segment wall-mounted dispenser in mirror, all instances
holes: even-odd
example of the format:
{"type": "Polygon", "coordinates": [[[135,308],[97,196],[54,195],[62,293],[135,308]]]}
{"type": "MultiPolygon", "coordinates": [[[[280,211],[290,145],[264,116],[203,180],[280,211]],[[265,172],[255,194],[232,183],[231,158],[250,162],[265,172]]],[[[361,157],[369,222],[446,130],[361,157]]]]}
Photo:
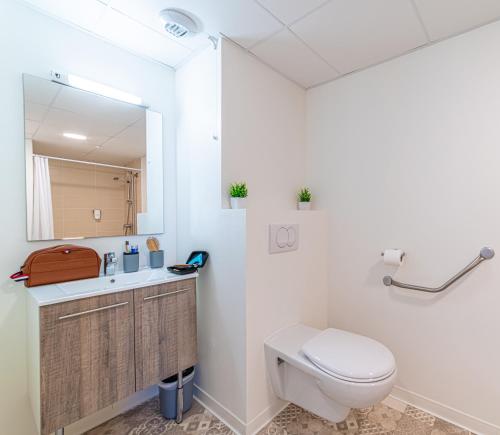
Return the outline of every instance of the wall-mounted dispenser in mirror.
{"type": "Polygon", "coordinates": [[[24,89],[27,210],[27,236],[29,241],[128,235],[155,234],[163,232],[163,170],[162,119],[160,114],[140,106],[128,103],[63,84],[24,74],[23,79],[24,89]]]}

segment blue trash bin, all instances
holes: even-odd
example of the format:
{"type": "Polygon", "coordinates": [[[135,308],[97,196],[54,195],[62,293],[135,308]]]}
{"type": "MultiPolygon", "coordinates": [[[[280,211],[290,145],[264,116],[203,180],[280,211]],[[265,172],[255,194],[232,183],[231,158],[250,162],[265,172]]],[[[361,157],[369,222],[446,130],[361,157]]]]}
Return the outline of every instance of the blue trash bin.
{"type": "MultiPolygon", "coordinates": [[[[162,381],[159,385],[160,410],[163,416],[168,419],[175,419],[177,415],[177,396],[178,376],[174,375],[162,381]]],[[[195,367],[191,367],[183,371],[183,413],[187,412],[192,407],[193,387],[195,371],[195,367]]]]}

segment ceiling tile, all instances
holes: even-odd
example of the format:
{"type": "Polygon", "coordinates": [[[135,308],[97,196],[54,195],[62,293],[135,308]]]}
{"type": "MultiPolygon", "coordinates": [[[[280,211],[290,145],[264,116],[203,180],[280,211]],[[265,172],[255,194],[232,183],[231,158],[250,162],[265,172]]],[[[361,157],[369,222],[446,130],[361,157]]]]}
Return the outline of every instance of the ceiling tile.
{"type": "Polygon", "coordinates": [[[106,136],[110,137],[116,135],[127,126],[116,120],[105,118],[94,117],[88,118],[72,112],[53,108],[51,108],[47,114],[43,123],[44,128],[49,129],[59,135],[65,132],[80,134],[90,137],[93,136],[106,136]]]}
{"type": "Polygon", "coordinates": [[[94,122],[97,122],[103,118],[107,119],[109,123],[116,123],[125,127],[135,122],[144,117],[144,109],[140,107],[96,94],[67,86],[59,85],[61,89],[58,95],[52,103],[52,109],[59,109],[77,114],[94,122]]]}
{"type": "Polygon", "coordinates": [[[142,1],[118,0],[109,0],[110,6],[146,26],[162,34],[166,37],[192,50],[197,50],[205,47],[209,45],[208,34],[204,32],[191,36],[183,38],[176,38],[165,31],[158,15],[161,10],[167,7],[163,1],[150,1],[146,2],[142,1]]]}
{"type": "Polygon", "coordinates": [[[427,39],[410,0],[332,0],[327,4],[291,26],[292,30],[310,46],[339,71],[345,73],[371,65],[398,55],[426,43],[427,39]]]}
{"type": "Polygon", "coordinates": [[[50,106],[48,106],[27,101],[24,107],[25,115],[25,119],[30,121],[41,122],[43,121],[50,106]]]}
{"type": "Polygon", "coordinates": [[[25,0],[30,4],[44,11],[61,19],[72,23],[88,30],[94,29],[103,13],[105,12],[106,6],[101,2],[97,0],[25,0]]]}
{"type": "MultiPolygon", "coordinates": [[[[253,0],[152,0],[148,1],[140,0],[111,0],[110,5],[145,24],[151,27],[162,29],[157,14],[163,9],[171,7],[187,11],[192,14],[201,25],[201,30],[207,34],[217,36],[222,33],[244,47],[248,48],[263,39],[278,31],[282,26],[280,22],[260,6],[253,0]]],[[[188,44],[189,39],[179,39],[180,44],[188,44]]]]}
{"type": "Polygon", "coordinates": [[[112,9],[108,8],[100,22],[96,33],[122,47],[151,58],[168,65],[174,66],[191,54],[191,50],[175,42],[163,35],[131,19],[123,14],[112,9]]]}
{"type": "Polygon", "coordinates": [[[288,29],[285,29],[268,39],[256,45],[251,51],[257,56],[283,74],[306,88],[325,81],[333,79],[339,74],[321,58],[313,52],[288,29]]]}
{"type": "Polygon", "coordinates": [[[34,153],[45,154],[60,157],[69,158],[65,151],[73,150],[82,153],[87,153],[94,149],[98,145],[107,140],[107,137],[90,136],[86,141],[79,141],[68,139],[54,131],[50,126],[42,125],[33,137],[35,147],[34,148],[34,153]]]}
{"type": "Polygon", "coordinates": [[[145,131],[139,131],[135,133],[131,131],[111,139],[104,144],[97,152],[100,154],[104,153],[113,155],[117,155],[123,158],[126,163],[134,159],[144,157],[146,153],[145,131]]]}
{"type": "Polygon", "coordinates": [[[26,118],[25,123],[25,138],[30,140],[37,131],[40,126],[40,123],[36,121],[32,121],[26,118]]]}
{"type": "Polygon", "coordinates": [[[329,1],[330,0],[257,0],[260,4],[268,10],[281,21],[288,25],[303,17],[310,12],[329,1]]]}
{"type": "MultiPolygon", "coordinates": [[[[61,135],[56,133],[50,126],[42,125],[33,137],[33,139],[38,144],[45,144],[45,146],[53,146],[55,153],[55,148],[58,147],[60,154],[52,153],[48,155],[62,157],[67,157],[64,151],[67,149],[77,149],[85,153],[89,152],[108,140],[108,138],[103,136],[89,136],[86,141],[78,141],[67,139],[61,135]]],[[[36,152],[41,153],[38,147],[36,152]]]]}
{"type": "Polygon", "coordinates": [[[127,165],[132,161],[140,157],[136,155],[131,153],[123,153],[121,149],[113,147],[113,149],[108,149],[106,146],[102,148],[95,149],[88,153],[84,156],[84,160],[89,161],[123,166],[127,165]]]}
{"type": "Polygon", "coordinates": [[[434,40],[445,38],[499,18],[500,18],[500,0],[414,0],[431,39],[434,40]]]}

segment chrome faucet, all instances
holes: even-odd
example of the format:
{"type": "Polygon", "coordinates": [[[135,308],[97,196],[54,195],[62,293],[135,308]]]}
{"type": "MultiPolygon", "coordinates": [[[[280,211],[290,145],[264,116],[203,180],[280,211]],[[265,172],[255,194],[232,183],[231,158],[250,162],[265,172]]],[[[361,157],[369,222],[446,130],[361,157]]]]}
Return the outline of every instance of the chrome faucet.
{"type": "Polygon", "coordinates": [[[107,275],[114,275],[116,271],[117,258],[114,252],[104,253],[104,274],[107,275]]]}

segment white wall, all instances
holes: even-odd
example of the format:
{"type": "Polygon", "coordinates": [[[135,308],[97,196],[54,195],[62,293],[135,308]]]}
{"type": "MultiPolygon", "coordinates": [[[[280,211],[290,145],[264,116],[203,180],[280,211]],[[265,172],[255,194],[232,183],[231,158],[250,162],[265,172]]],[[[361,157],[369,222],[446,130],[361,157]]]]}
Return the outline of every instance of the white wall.
{"type": "Polygon", "coordinates": [[[397,279],[432,286],[439,285],[475,257],[482,246],[492,246],[500,253],[500,170],[500,59],[498,55],[500,22],[488,26],[311,90],[308,94],[308,180],[318,199],[318,207],[327,211],[329,216],[330,280],[329,324],[364,334],[382,341],[395,353],[399,374],[395,395],[421,404],[487,433],[500,433],[500,429],[482,424],[478,419],[500,426],[500,385],[498,371],[500,360],[498,308],[500,304],[500,261],[498,257],[485,263],[458,284],[440,295],[429,295],[382,286],[384,274],[395,274],[397,279]],[[387,247],[399,247],[407,252],[406,264],[398,270],[381,265],[380,251],[387,247]]]}
{"type": "Polygon", "coordinates": [[[327,298],[326,265],[326,215],[321,212],[296,212],[296,191],[304,185],[305,129],[305,91],[229,42],[223,40],[221,65],[222,93],[222,189],[224,198],[230,181],[242,180],[248,182],[249,196],[246,224],[246,342],[247,366],[246,370],[247,400],[245,427],[246,433],[252,433],[268,420],[283,404],[276,399],[267,380],[263,342],[267,337],[281,328],[298,323],[303,323],[318,327],[325,327],[327,314],[325,302],[327,298]],[[300,225],[300,245],[298,251],[272,255],[268,253],[268,225],[272,223],[296,223],[300,225]]]}
{"type": "Polygon", "coordinates": [[[245,274],[246,252],[246,215],[244,210],[221,210],[221,150],[218,138],[220,117],[219,108],[219,55],[213,48],[208,48],[176,72],[176,109],[178,121],[177,139],[178,173],[178,243],[179,261],[185,261],[192,250],[208,250],[210,257],[198,280],[197,302],[198,306],[198,343],[199,359],[196,395],[235,429],[242,430],[246,414],[246,349],[245,274]]]}
{"type": "MultiPolygon", "coordinates": [[[[6,278],[18,268],[30,252],[56,243],[26,243],[25,177],[22,72],[47,78],[52,69],[72,72],[84,77],[108,84],[143,97],[153,110],[163,113],[165,159],[165,221],[166,235],[161,236],[160,240],[167,254],[166,262],[172,263],[176,260],[175,165],[174,78],[172,70],[141,59],[12,1],[1,1],[0,6],[0,52],[2,56],[0,72],[0,111],[0,144],[2,168],[0,188],[2,203],[0,234],[3,247],[0,256],[0,336],[1,349],[0,356],[0,433],[27,435],[35,432],[29,411],[26,388],[26,361],[25,290],[22,285],[12,283],[6,278]]],[[[124,238],[103,238],[82,241],[77,243],[95,248],[101,254],[107,251],[121,252],[124,238]]],[[[141,262],[146,263],[145,237],[129,238],[140,244],[143,251],[141,262]]]]}
{"type": "Polygon", "coordinates": [[[322,212],[303,213],[296,211],[295,194],[304,181],[305,131],[305,91],[276,73],[226,40],[221,40],[218,55],[211,49],[207,49],[180,69],[176,76],[178,131],[178,244],[179,260],[184,260],[192,249],[207,249],[210,253],[209,263],[200,273],[198,297],[199,373],[196,396],[240,433],[252,433],[283,405],[272,393],[267,380],[263,348],[265,338],[282,327],[301,322],[320,327],[326,326],[327,311],[324,302],[327,298],[325,229],[326,217],[322,212]],[[272,256],[268,254],[268,223],[300,223],[300,249],[295,252],[272,256]],[[234,180],[247,181],[250,190],[248,211],[221,209],[221,203],[227,204],[227,185],[234,180]]]}
{"type": "Polygon", "coordinates": [[[267,337],[282,328],[300,323],[323,329],[327,327],[327,262],[326,213],[319,211],[304,212],[288,209],[269,211],[256,208],[247,210],[247,379],[247,433],[252,434],[271,419],[282,407],[284,403],[277,399],[267,378],[267,368],[265,362],[263,343],[267,337]],[[299,250],[280,254],[268,254],[269,235],[268,228],[270,223],[292,223],[299,224],[299,250]]]}
{"type": "Polygon", "coordinates": [[[230,183],[237,181],[246,181],[249,189],[248,206],[276,209],[291,209],[295,207],[296,192],[303,182],[305,171],[304,167],[305,91],[269,68],[250,55],[228,41],[223,40],[222,65],[222,180],[223,204],[227,206],[227,194],[230,183]]]}

